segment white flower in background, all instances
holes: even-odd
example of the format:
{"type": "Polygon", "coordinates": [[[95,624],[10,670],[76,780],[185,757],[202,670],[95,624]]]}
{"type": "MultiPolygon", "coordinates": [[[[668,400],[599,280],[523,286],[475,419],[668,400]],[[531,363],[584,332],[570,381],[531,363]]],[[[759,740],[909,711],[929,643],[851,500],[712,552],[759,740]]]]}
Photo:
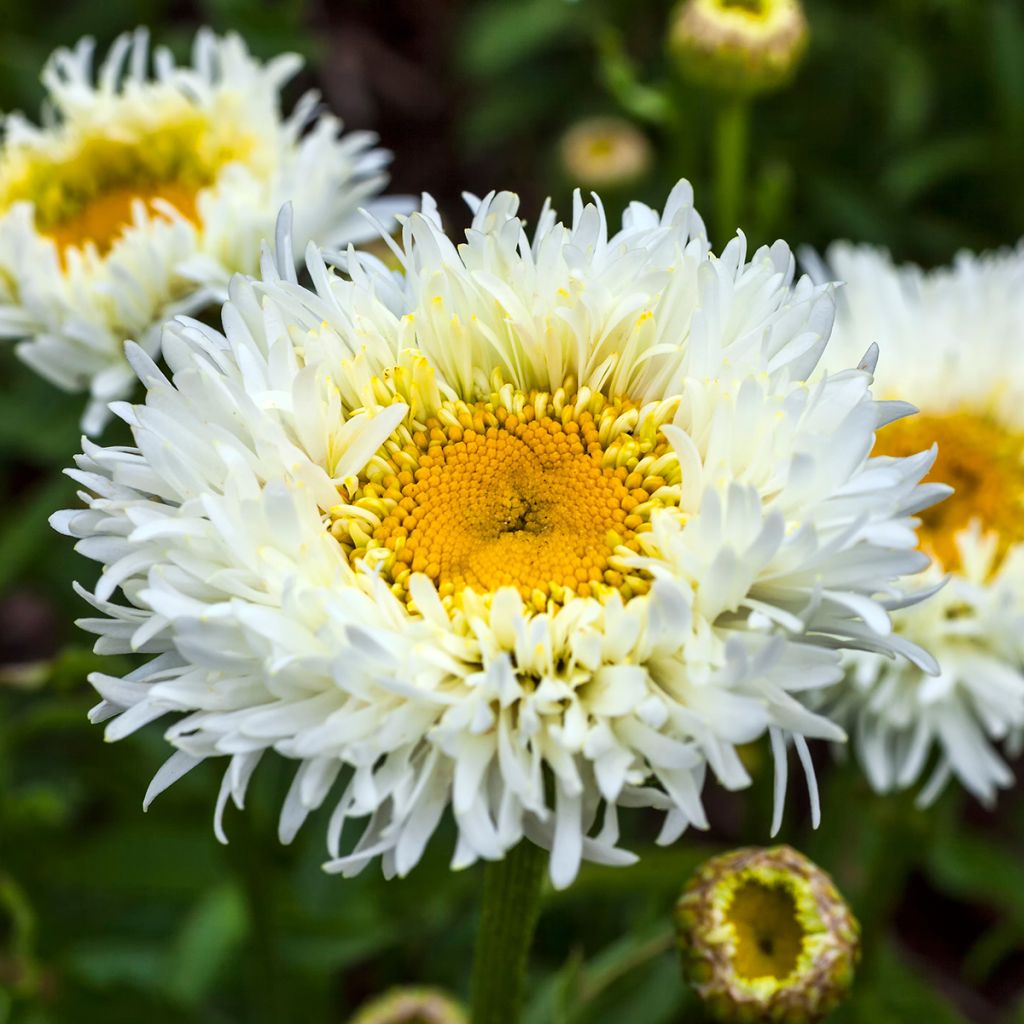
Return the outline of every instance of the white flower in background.
{"type": "Polygon", "coordinates": [[[454,866],[501,857],[524,837],[550,849],[553,882],[568,885],[583,858],[621,865],[632,858],[618,846],[618,808],[651,806],[665,813],[662,843],[706,822],[700,796],[706,766],[730,789],[750,783],[735,747],[771,733],[784,780],[784,742],[791,735],[807,767],[807,737],[843,738],[840,729],[794,696],[840,678],[838,647],[892,648],[884,601],[901,598],[900,576],[922,569],[911,516],[943,491],[917,485],[934,456],[870,460],[875,429],[891,412],[871,399],[869,373],[853,368],[812,386],[806,382],[828,339],[834,311],[832,289],[793,279],[794,260],[782,242],[748,256],[741,236],[714,257],[684,181],[670,195],[663,215],[635,203],[611,237],[600,205],[577,200],[568,226],[546,208],[528,236],[511,193],[473,201],[473,223],[460,246],[445,234],[431,203],[404,221],[399,273],[351,249],[331,272],[312,245],[306,255],[312,290],[297,284],[284,230],[259,282],[235,278],[220,331],[182,318],[163,335],[170,380],[135,346],[129,355],[147,389],[145,405],[116,404],[137,448],[86,447],[75,472],[87,509],[59,513],[53,524],[105,568],[90,600],[101,616],[85,621],[103,652],[142,652],[148,662],[123,679],[94,675],[110,740],[171,714],[166,737],[177,750],[152,782],[146,802],[203,759],[228,757],[216,822],[229,798],[240,806],[253,768],[268,749],[300,763],[279,824],[285,842],[336,784],[340,791],[329,829],[330,869],[353,874],[379,855],[388,873],[409,872],[449,807],[459,831],[454,866]],[[354,846],[342,833],[351,818],[369,818],[354,846]]]}
{"type": "Polygon", "coordinates": [[[296,55],[283,55],[263,65],[253,58],[239,37],[197,33],[191,66],[176,66],[167,50],[154,51],[152,76],[146,33],[120,36],[94,76],[92,40],[84,39],[72,50],[57,50],[42,71],[48,117],[40,128],[15,113],[5,118],[0,162],[0,336],[22,339],[17,352],[42,375],[65,390],[91,392],[84,428],[95,433],[107,419],[107,401],[126,396],[135,379],[123,353],[124,339],[133,339],[153,356],[158,348],[161,322],[176,312],[194,312],[224,296],[231,273],[257,271],[260,241],[271,235],[282,203],[295,201],[295,240],[334,245],[366,230],[357,212],[385,186],[388,154],[374,147],[374,136],[362,132],[341,136],[338,120],[318,114],[316,95],[306,94],[289,117],[282,117],[280,92],[302,63],[296,55]]]}
{"type": "Polygon", "coordinates": [[[939,586],[948,573],[950,582],[932,599],[895,614],[899,633],[930,651],[940,663],[940,674],[927,678],[910,663],[861,654],[851,657],[850,682],[835,691],[831,713],[855,729],[855,748],[873,786],[882,791],[912,786],[920,778],[935,747],[939,753],[930,780],[922,791],[922,803],[935,798],[952,773],[978,798],[987,801],[1014,779],[997,748],[1024,725],[1024,346],[1024,248],[985,256],[960,255],[952,267],[926,273],[913,266],[896,267],[885,252],[838,242],[827,253],[828,270],[819,265],[815,275],[845,280],[833,345],[826,360],[832,368],[873,341],[881,347],[876,380],[882,398],[898,396],[920,408],[919,414],[885,427],[878,435],[877,454],[905,455],[933,439],[940,447],[931,476],[954,486],[954,496],[922,515],[921,545],[936,561],[921,580],[921,588],[939,586]]]}

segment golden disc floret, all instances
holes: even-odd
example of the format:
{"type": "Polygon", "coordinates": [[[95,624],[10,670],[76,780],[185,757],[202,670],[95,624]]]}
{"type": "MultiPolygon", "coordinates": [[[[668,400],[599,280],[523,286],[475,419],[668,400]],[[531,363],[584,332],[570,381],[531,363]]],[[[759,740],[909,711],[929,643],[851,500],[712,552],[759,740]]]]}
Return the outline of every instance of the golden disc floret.
{"type": "Polygon", "coordinates": [[[585,389],[570,398],[567,391],[516,393],[507,388],[480,402],[448,402],[424,422],[400,427],[377,454],[357,488],[332,512],[332,530],[353,565],[363,561],[383,572],[396,594],[407,600],[409,575],[422,572],[432,580],[442,599],[453,600],[467,588],[484,594],[512,586],[539,610],[573,596],[600,598],[615,590],[626,600],[649,589],[649,580],[624,561],[640,550],[638,536],[650,529],[650,514],[657,508],[678,505],[680,475],[677,460],[659,428],[671,410],[671,402],[642,409],[625,400],[610,400],[585,389]]]}

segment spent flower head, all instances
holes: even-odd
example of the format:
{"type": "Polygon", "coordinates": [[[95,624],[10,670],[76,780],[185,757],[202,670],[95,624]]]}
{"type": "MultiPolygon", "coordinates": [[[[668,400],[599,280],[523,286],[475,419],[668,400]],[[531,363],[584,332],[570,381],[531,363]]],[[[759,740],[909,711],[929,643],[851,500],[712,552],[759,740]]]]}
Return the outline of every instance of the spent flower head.
{"type": "Polygon", "coordinates": [[[472,224],[460,245],[445,232],[433,203],[404,220],[397,273],[369,254],[306,255],[311,286],[298,284],[285,226],[259,280],[234,279],[220,330],[183,318],[164,331],[168,377],[135,345],[128,354],[147,390],[144,405],[115,404],[135,438],[131,448],[87,445],[74,472],[85,504],[52,520],[104,569],[88,600],[100,614],[84,621],[102,652],[141,652],[147,662],[126,677],[92,676],[102,700],[92,715],[114,740],[162,717],[174,754],[152,781],[146,802],[204,759],[227,761],[215,826],[229,799],[241,807],[251,774],[264,755],[292,758],[298,768],[279,820],[285,842],[335,789],[327,868],[351,875],[380,857],[388,874],[409,872],[447,811],[458,826],[453,866],[501,858],[524,838],[549,850],[554,884],[569,885],[583,859],[623,865],[634,858],[619,845],[619,809],[651,806],[664,814],[663,844],[707,822],[700,795],[708,768],[730,789],[750,784],[736,747],[770,733],[781,760],[790,737],[808,768],[807,738],[842,739],[842,731],[796,696],[839,679],[838,646],[889,649],[887,601],[903,599],[903,576],[923,568],[911,516],[944,492],[919,483],[933,456],[870,460],[875,428],[887,418],[859,367],[807,384],[832,329],[833,289],[794,279],[794,258],[782,242],[748,255],[742,235],[714,256],[684,181],[659,212],[634,202],[612,232],[600,204],[576,198],[567,224],[546,206],[529,234],[509,193],[472,200],[472,224]],[[365,820],[356,841],[344,837],[351,819],[365,820]]]}
{"type": "Polygon", "coordinates": [[[709,859],[688,884],[676,906],[675,918],[685,974],[715,1018],[730,1024],[750,1024],[769,1020],[778,1024],[814,1024],[825,1019],[844,999],[851,985],[859,952],[858,925],[829,876],[796,850],[783,846],[771,848],[745,848],[709,859]]]}
{"type": "Polygon", "coordinates": [[[365,232],[366,222],[356,214],[385,186],[388,154],[373,148],[374,137],[363,132],[340,136],[340,122],[319,112],[316,95],[306,94],[288,118],[281,114],[281,91],[302,64],[295,54],[282,55],[263,65],[252,57],[239,36],[198,32],[190,65],[178,65],[164,48],[150,55],[147,36],[142,30],[119,38],[96,70],[93,40],[84,38],[73,50],[57,49],[41,73],[49,116],[41,127],[14,113],[4,118],[0,157],[0,337],[19,338],[18,353],[32,368],[63,389],[91,393],[83,428],[96,433],[106,421],[108,401],[125,396],[135,381],[122,347],[130,337],[152,356],[158,349],[161,323],[176,312],[193,312],[224,298],[231,274],[257,270],[260,240],[272,235],[277,212],[284,201],[295,200],[294,240],[335,244],[365,232]]]}
{"type": "Polygon", "coordinates": [[[669,37],[669,50],[681,74],[688,79],[726,94],[751,95],[779,88],[793,76],[805,52],[808,39],[808,28],[800,0],[683,0],[673,14],[669,37]]]}
{"type": "Polygon", "coordinates": [[[856,749],[872,784],[881,791],[912,786],[928,768],[931,752],[938,753],[920,799],[927,804],[953,775],[977,797],[989,803],[1014,777],[999,750],[1009,740],[1012,747],[1024,726],[1024,355],[1018,340],[1024,335],[1024,248],[977,257],[963,252],[952,266],[928,272],[913,266],[896,266],[882,250],[837,243],[828,250],[828,269],[814,261],[818,278],[844,278],[835,343],[824,364],[834,369],[870,338],[881,346],[876,379],[882,397],[910,400],[921,412],[889,424],[877,435],[876,455],[900,458],[924,442],[938,442],[938,455],[929,477],[954,486],[953,497],[921,514],[920,545],[935,561],[918,583],[922,592],[945,584],[932,600],[894,613],[900,636],[933,652],[940,664],[940,675],[931,678],[909,663],[863,653],[849,657],[849,682],[823,695],[831,713],[856,731],[856,749]]]}

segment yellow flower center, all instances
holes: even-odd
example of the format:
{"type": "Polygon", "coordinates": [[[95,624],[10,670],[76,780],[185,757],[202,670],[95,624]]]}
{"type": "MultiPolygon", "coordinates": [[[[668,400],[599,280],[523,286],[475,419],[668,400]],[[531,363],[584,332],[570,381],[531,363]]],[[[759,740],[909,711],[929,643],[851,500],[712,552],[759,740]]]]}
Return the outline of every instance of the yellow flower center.
{"type": "Polygon", "coordinates": [[[116,131],[79,135],[70,127],[48,145],[11,147],[0,163],[0,212],[18,201],[32,202],[37,231],[54,239],[62,256],[72,247],[81,248],[91,243],[101,255],[107,252],[131,223],[134,200],[141,200],[151,215],[161,215],[154,201],[161,200],[174,207],[185,218],[197,222],[196,199],[199,191],[213,182],[223,165],[233,160],[243,160],[253,154],[253,140],[233,130],[228,110],[218,124],[196,111],[181,111],[158,127],[134,128],[129,124],[115,126],[116,131]]]}
{"type": "Polygon", "coordinates": [[[735,950],[733,968],[737,976],[746,979],[771,978],[781,981],[787,978],[797,966],[804,939],[804,930],[799,921],[795,902],[791,893],[783,886],[771,886],[755,880],[747,880],[734,892],[727,914],[727,919],[735,934],[735,950]]]}
{"type": "Polygon", "coordinates": [[[918,414],[886,426],[877,437],[875,451],[878,455],[907,456],[927,448],[935,441],[938,445],[938,457],[926,480],[947,483],[955,489],[952,496],[922,513],[921,546],[947,569],[956,571],[961,562],[956,539],[958,533],[976,519],[986,531],[994,531],[998,538],[996,566],[1011,546],[1024,540],[1024,435],[1007,430],[989,416],[966,411],[944,415],[918,414]]]}
{"type": "Polygon", "coordinates": [[[508,405],[497,396],[484,403],[445,402],[438,415],[411,430],[401,427],[383,447],[346,503],[331,511],[333,532],[353,564],[361,560],[381,569],[397,595],[407,601],[409,575],[426,573],[448,604],[467,588],[484,594],[511,585],[539,611],[573,597],[602,597],[617,590],[626,600],[649,589],[649,580],[622,561],[640,550],[638,536],[648,530],[653,509],[678,503],[680,476],[677,461],[652,416],[629,404],[586,393],[570,403],[559,394],[520,394],[508,405]]]}
{"type": "Polygon", "coordinates": [[[154,200],[162,200],[173,206],[184,217],[196,223],[196,191],[177,182],[166,182],[155,186],[138,185],[114,188],[105,193],[101,193],[86,203],[74,214],[50,227],[45,233],[54,240],[62,254],[70,247],[80,247],[91,241],[101,255],[106,253],[132,221],[132,211],[135,200],[142,201],[151,215],[163,216],[162,211],[154,204],[154,200]]]}

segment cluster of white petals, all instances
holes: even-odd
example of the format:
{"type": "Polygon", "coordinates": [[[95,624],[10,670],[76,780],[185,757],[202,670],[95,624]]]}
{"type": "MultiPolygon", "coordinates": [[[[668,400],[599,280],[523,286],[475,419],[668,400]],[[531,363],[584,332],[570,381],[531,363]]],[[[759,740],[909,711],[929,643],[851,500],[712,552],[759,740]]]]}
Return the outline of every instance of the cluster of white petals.
{"type": "Polygon", "coordinates": [[[982,255],[960,254],[952,265],[928,273],[913,265],[897,266],[885,251],[838,242],[827,251],[827,267],[811,257],[816,278],[843,280],[834,339],[826,363],[833,368],[867,344],[877,343],[881,351],[875,380],[881,395],[895,394],[915,404],[932,425],[946,422],[937,469],[960,488],[958,514],[944,528],[956,557],[945,566],[940,558],[919,580],[921,591],[941,589],[927,601],[897,612],[893,622],[901,635],[931,652],[939,663],[939,674],[927,677],[909,662],[862,654],[850,656],[849,680],[814,703],[854,732],[854,747],[872,785],[881,792],[911,787],[930,769],[919,800],[929,804],[953,775],[978,798],[989,803],[1014,777],[999,748],[1017,749],[1024,718],[1024,524],[1017,515],[1024,507],[1024,348],[1024,249],[982,255]],[[1009,446],[1001,476],[991,476],[989,452],[978,450],[969,429],[971,421],[984,423],[999,446],[1009,446]],[[1008,531],[986,520],[985,510],[995,506],[1010,524],[1008,531]],[[948,446],[950,463],[942,464],[948,446]]]}
{"type": "Polygon", "coordinates": [[[750,784],[736,747],[770,734],[784,787],[787,742],[809,770],[808,738],[843,739],[839,725],[806,706],[805,695],[839,680],[843,648],[892,653],[933,669],[929,657],[891,630],[887,607],[906,601],[905,577],[928,564],[917,548],[915,514],[946,491],[920,482],[935,454],[871,458],[875,430],[907,408],[872,398],[870,365],[853,366],[809,384],[833,328],[834,290],[794,277],[794,258],[782,242],[748,255],[742,235],[713,255],[685,181],[674,189],[662,214],[635,202],[611,234],[599,202],[576,200],[569,224],[546,207],[530,235],[510,193],[472,200],[473,220],[460,245],[445,233],[432,203],[404,220],[397,273],[353,249],[329,261],[308,247],[309,288],[297,282],[285,225],[257,280],[235,277],[219,331],[182,317],[163,333],[167,377],[138,346],[128,354],[146,389],[145,404],[112,406],[134,434],[133,448],[104,448],[87,442],[73,474],[86,507],[57,514],[53,523],[104,569],[89,600],[100,614],[83,622],[104,653],[141,652],[146,663],[125,677],[93,676],[110,740],[169,715],[166,739],[176,750],[152,782],[146,802],[201,761],[227,759],[215,827],[229,799],[241,807],[252,771],[268,750],[296,762],[297,772],[279,820],[285,842],[332,793],[328,869],[352,874],[379,857],[387,873],[409,872],[448,810],[458,829],[453,866],[501,857],[524,837],[550,850],[554,884],[568,885],[583,859],[622,865],[633,857],[619,845],[619,808],[654,807],[665,815],[660,841],[671,843],[689,826],[706,827],[701,791],[709,770],[727,788],[750,784]],[[459,400],[514,410],[518,396],[539,394],[557,414],[570,386],[580,407],[596,396],[625,397],[633,404],[611,430],[666,439],[670,502],[654,510],[637,550],[620,556],[650,583],[645,593],[566,597],[538,609],[511,586],[444,596],[427,573],[411,573],[405,598],[369,560],[350,558],[329,527],[366,513],[347,504],[389,443],[459,400]],[[363,820],[357,838],[344,834],[352,820],[363,820]]]}
{"type": "MultiPolygon", "coordinates": [[[[376,137],[364,131],[342,135],[339,120],[320,111],[315,93],[305,94],[287,118],[281,112],[281,90],[302,64],[296,55],[282,55],[264,64],[253,58],[238,35],[219,37],[204,29],[196,35],[191,65],[178,65],[162,47],[151,53],[142,30],[119,38],[96,70],[92,39],[53,53],[42,72],[47,117],[40,127],[16,113],[4,117],[0,159],[0,336],[19,340],[18,354],[38,372],[63,389],[91,393],[83,429],[95,434],[106,422],[108,401],[126,396],[136,380],[123,354],[126,338],[156,356],[162,323],[175,313],[194,312],[224,299],[231,274],[257,272],[260,242],[271,234],[281,204],[294,200],[296,240],[336,245],[365,235],[366,222],[356,213],[384,188],[389,154],[374,147],[376,137]],[[90,237],[90,229],[99,226],[101,237],[90,237]]],[[[387,216],[392,204],[376,201],[378,215],[387,216]]]]}

